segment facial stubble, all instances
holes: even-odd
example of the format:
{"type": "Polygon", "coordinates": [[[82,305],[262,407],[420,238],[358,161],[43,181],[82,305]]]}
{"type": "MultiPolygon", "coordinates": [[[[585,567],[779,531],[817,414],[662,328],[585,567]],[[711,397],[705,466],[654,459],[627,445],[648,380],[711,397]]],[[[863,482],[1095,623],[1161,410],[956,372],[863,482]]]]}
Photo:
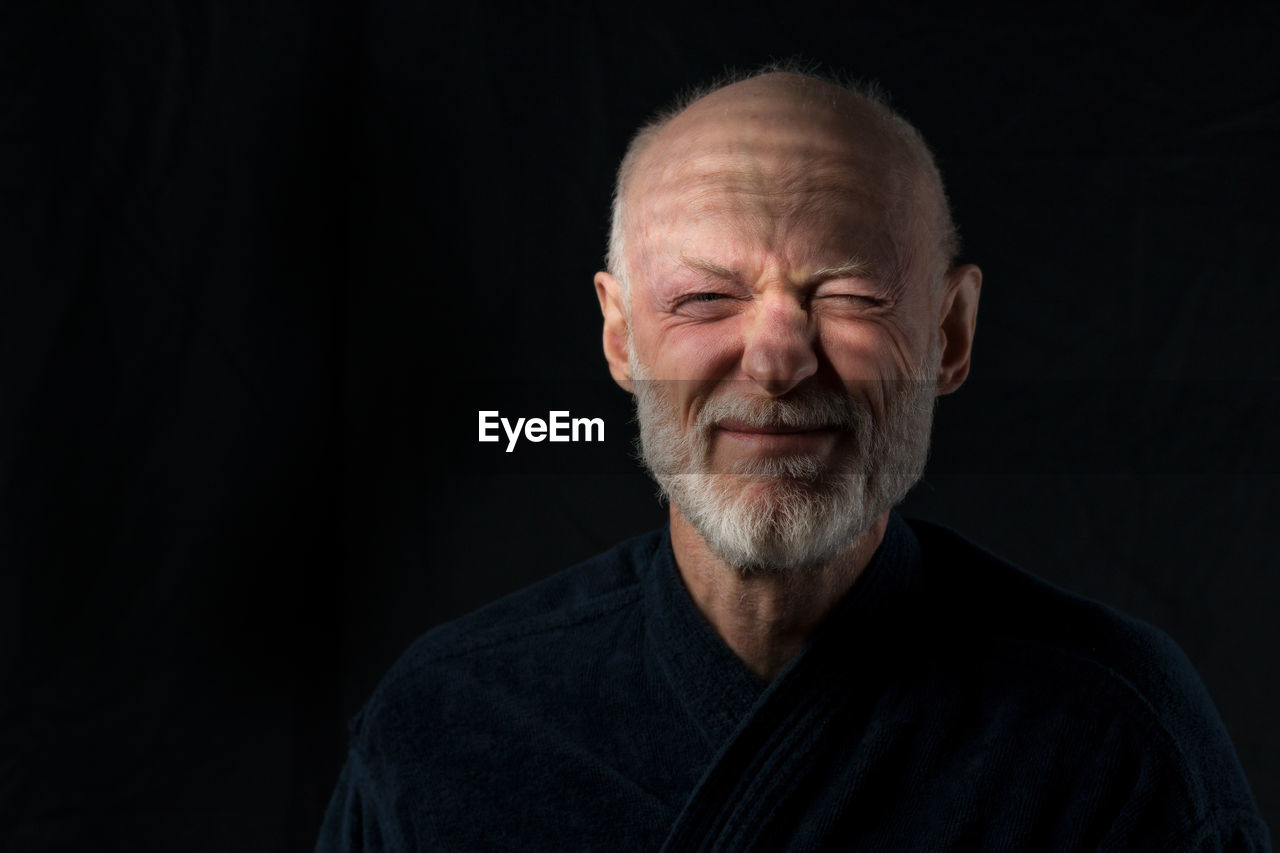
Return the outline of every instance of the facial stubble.
{"type": "Polygon", "coordinates": [[[642,460],[663,493],[698,532],[713,553],[745,575],[802,571],[824,566],[863,535],[884,512],[900,502],[921,477],[927,458],[936,394],[937,346],[932,347],[911,377],[879,381],[883,412],[879,415],[860,397],[808,382],[777,398],[755,394],[749,381],[723,383],[722,390],[704,403],[686,432],[676,403],[678,382],[653,378],[631,345],[630,356],[642,460]],[[802,454],[741,459],[719,468],[712,464],[712,440],[718,424],[728,420],[762,427],[835,428],[844,439],[834,459],[802,454]]]}

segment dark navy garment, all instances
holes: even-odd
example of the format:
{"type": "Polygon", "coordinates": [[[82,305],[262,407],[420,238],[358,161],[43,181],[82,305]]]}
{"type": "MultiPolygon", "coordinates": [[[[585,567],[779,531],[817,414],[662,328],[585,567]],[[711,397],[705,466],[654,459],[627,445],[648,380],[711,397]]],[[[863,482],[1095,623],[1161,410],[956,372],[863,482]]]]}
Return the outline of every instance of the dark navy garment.
{"type": "Polygon", "coordinates": [[[353,724],[349,757],[326,816],[317,850],[855,850],[864,851],[968,850],[1267,851],[1268,837],[1230,742],[1200,680],[1180,650],[1162,632],[1052,587],[944,529],[892,515],[883,543],[859,580],[783,673],[763,687],[705,622],[682,585],[666,529],[647,534],[422,637],[397,661],[353,724]]]}

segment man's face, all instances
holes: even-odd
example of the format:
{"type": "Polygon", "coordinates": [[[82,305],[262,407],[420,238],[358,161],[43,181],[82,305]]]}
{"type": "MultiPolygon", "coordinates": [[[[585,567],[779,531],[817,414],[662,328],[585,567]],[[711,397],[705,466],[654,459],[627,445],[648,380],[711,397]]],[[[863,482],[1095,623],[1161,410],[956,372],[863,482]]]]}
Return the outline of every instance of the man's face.
{"type": "Polygon", "coordinates": [[[646,463],[671,500],[721,558],[745,571],[771,571],[822,564],[847,546],[899,500],[919,477],[926,457],[939,353],[935,280],[940,276],[927,216],[912,216],[917,194],[913,179],[878,139],[860,140],[844,116],[798,114],[791,101],[756,97],[744,112],[725,107],[693,115],[648,151],[634,188],[628,258],[631,272],[630,362],[646,463]]]}

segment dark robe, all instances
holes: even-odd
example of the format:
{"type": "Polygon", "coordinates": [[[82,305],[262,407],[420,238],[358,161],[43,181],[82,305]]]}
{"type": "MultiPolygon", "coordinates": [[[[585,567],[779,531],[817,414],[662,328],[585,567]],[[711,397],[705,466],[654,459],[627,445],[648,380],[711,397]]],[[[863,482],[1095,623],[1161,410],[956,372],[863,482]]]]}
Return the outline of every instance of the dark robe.
{"type": "Polygon", "coordinates": [[[768,686],[761,685],[706,623],[681,583],[666,529],[648,534],[421,637],[394,666],[353,723],[350,753],[322,829],[318,850],[980,850],[1267,851],[1269,839],[1228,736],[1203,686],[1181,651],[1160,631],[1045,583],[941,528],[892,516],[883,542],[862,576],[791,664],[768,686]]]}

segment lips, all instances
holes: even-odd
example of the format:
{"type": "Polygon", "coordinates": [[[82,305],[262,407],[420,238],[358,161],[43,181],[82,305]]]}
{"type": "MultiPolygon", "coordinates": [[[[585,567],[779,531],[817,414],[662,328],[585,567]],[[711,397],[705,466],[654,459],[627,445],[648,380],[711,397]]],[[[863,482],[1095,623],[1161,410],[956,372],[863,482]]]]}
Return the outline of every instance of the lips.
{"type": "Polygon", "coordinates": [[[785,425],[761,425],[735,421],[723,421],[716,424],[718,429],[731,432],[760,435],[789,435],[810,433],[825,432],[835,429],[832,425],[789,426],[785,425]]]}

